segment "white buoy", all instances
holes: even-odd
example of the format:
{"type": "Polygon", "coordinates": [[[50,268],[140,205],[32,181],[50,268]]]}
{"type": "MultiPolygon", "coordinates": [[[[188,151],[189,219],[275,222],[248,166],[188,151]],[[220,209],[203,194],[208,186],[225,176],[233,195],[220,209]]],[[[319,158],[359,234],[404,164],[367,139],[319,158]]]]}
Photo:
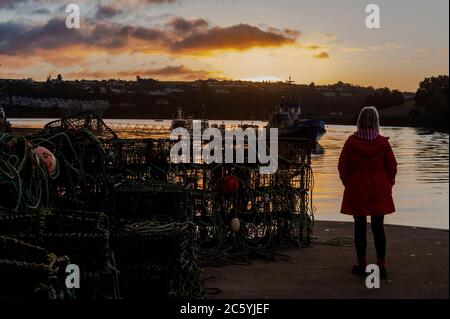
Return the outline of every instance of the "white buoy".
{"type": "Polygon", "coordinates": [[[239,218],[235,217],[234,217],[231,222],[231,230],[235,233],[237,233],[239,231],[240,227],[240,222],[239,218]]]}

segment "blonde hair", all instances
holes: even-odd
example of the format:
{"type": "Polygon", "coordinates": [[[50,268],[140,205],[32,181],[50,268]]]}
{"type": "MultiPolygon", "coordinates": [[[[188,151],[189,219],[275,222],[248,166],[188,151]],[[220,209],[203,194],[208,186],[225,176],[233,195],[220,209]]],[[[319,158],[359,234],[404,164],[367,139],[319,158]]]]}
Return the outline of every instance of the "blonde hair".
{"type": "Polygon", "coordinates": [[[366,107],[365,107],[360,111],[359,116],[357,122],[357,126],[358,130],[363,129],[374,129],[379,130],[379,114],[375,106],[368,106],[366,107]]]}

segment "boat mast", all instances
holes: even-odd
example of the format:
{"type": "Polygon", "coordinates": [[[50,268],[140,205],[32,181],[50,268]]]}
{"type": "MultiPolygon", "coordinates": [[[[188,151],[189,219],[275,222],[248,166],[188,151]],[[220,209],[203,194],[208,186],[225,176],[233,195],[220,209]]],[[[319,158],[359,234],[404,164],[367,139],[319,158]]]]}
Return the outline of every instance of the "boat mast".
{"type": "Polygon", "coordinates": [[[182,120],[183,118],[183,110],[181,106],[179,106],[177,110],[177,118],[178,120],[182,120]]]}
{"type": "Polygon", "coordinates": [[[296,112],[300,115],[301,111],[300,104],[300,99],[297,95],[297,97],[294,96],[294,89],[292,88],[292,84],[296,82],[291,79],[291,76],[289,76],[289,80],[285,82],[289,84],[289,100],[290,102],[294,102],[298,105],[297,106],[296,112]]]}

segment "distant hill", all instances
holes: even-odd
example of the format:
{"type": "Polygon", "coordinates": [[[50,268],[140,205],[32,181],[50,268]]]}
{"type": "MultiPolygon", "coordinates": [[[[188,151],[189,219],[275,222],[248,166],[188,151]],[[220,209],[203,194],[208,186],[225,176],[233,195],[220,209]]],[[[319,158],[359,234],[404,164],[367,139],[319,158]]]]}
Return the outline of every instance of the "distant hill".
{"type": "MultiPolygon", "coordinates": [[[[378,100],[382,105],[385,97],[392,93],[407,95],[413,93],[392,91],[387,88],[378,89],[339,82],[330,85],[294,84],[287,82],[268,83],[237,81],[220,81],[214,80],[186,82],[161,82],[156,80],[140,78],[136,81],[126,81],[114,80],[92,81],[85,80],[75,81],[50,80],[46,82],[36,82],[32,80],[2,80],[9,90],[0,97],[0,104],[4,105],[9,117],[58,117],[70,112],[76,111],[76,105],[93,104],[103,101],[108,105],[100,111],[105,118],[173,118],[181,105],[185,114],[213,120],[227,119],[244,120],[267,120],[283,97],[300,101],[303,115],[323,119],[328,124],[354,124],[362,106],[367,105],[366,100],[369,96],[374,96],[374,106],[378,100]],[[22,101],[39,101],[28,104],[22,101]],[[68,103],[59,103],[62,99],[68,103]]],[[[390,125],[406,125],[411,105],[397,106],[382,111],[386,116],[383,121],[388,121],[390,125]]]]}
{"type": "Polygon", "coordinates": [[[416,105],[414,101],[408,101],[402,105],[398,105],[393,107],[388,108],[379,110],[380,115],[380,119],[381,125],[390,126],[416,126],[415,120],[411,117],[412,111],[418,111],[420,114],[420,109],[416,105]]]}
{"type": "Polygon", "coordinates": [[[408,117],[411,111],[419,108],[415,105],[414,101],[409,101],[402,105],[399,105],[379,110],[380,116],[380,117],[386,119],[401,118],[408,117]]]}

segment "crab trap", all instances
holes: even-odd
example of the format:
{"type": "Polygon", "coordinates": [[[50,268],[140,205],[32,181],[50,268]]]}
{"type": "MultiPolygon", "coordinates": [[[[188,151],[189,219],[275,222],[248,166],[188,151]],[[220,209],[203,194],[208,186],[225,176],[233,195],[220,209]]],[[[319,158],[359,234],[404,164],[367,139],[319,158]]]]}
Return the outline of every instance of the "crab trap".
{"type": "Polygon", "coordinates": [[[200,257],[203,264],[217,264],[217,259],[232,257],[226,262],[233,262],[234,255],[238,258],[260,256],[271,259],[276,255],[275,249],[280,247],[308,245],[311,241],[314,221],[311,197],[313,186],[313,175],[310,163],[311,144],[306,143],[300,144],[290,142],[288,147],[284,148],[285,154],[278,159],[278,171],[273,174],[260,174],[261,164],[220,164],[191,163],[184,163],[174,164],[170,162],[169,153],[173,142],[166,140],[155,140],[145,139],[138,142],[134,140],[118,140],[119,148],[109,144],[108,149],[112,152],[120,150],[120,154],[113,157],[120,160],[114,165],[126,173],[126,181],[115,188],[114,199],[114,215],[131,216],[156,220],[177,221],[189,219],[195,224],[195,235],[196,243],[200,249],[200,257]],[[238,250],[239,254],[230,254],[229,249],[238,250]],[[175,212],[188,212],[188,215],[175,212]],[[128,154],[123,150],[131,150],[128,154]],[[167,182],[171,186],[167,190],[167,182]]]}
{"type": "Polygon", "coordinates": [[[193,225],[187,222],[183,223],[165,223],[149,221],[130,224],[124,224],[121,230],[116,232],[112,239],[112,247],[116,255],[117,266],[120,270],[121,292],[124,298],[141,298],[158,296],[184,298],[201,297],[203,290],[200,279],[200,273],[196,261],[196,249],[194,244],[193,225]]]}
{"type": "Polygon", "coordinates": [[[63,298],[68,295],[64,285],[65,274],[64,270],[69,261],[67,257],[58,257],[54,254],[41,247],[24,242],[11,237],[0,236],[0,299],[6,299],[31,298],[36,299],[63,298]]]}
{"type": "MultiPolygon", "coordinates": [[[[78,265],[81,270],[81,283],[85,288],[76,294],[76,298],[116,298],[117,283],[115,278],[116,274],[114,268],[111,251],[109,245],[109,234],[106,216],[101,213],[47,209],[15,211],[0,209],[0,235],[13,239],[25,245],[50,252],[56,256],[63,256],[72,263],[78,265]]],[[[21,263],[30,261],[18,259],[13,259],[19,261],[21,266],[27,267],[21,263]]],[[[71,297],[75,297],[73,292],[66,291],[71,297]]],[[[0,253],[0,258],[10,258],[0,253]]],[[[66,278],[65,268],[61,270],[66,278]]],[[[17,248],[20,253],[24,251],[17,248]]]]}
{"type": "MultiPolygon", "coordinates": [[[[286,259],[285,255],[279,254],[279,248],[305,246],[311,242],[314,220],[312,200],[313,174],[310,164],[311,143],[290,141],[280,148],[277,171],[273,174],[261,174],[262,163],[215,163],[207,164],[192,157],[184,163],[171,163],[170,152],[174,142],[168,139],[121,139],[98,118],[90,114],[82,114],[49,123],[41,133],[23,138],[8,134],[0,137],[0,228],[1,244],[10,248],[0,251],[0,275],[23,272],[34,278],[28,286],[24,283],[19,292],[10,287],[1,292],[2,296],[13,295],[30,296],[35,291],[45,292],[40,295],[82,298],[136,298],[152,296],[188,298],[205,296],[198,265],[221,265],[237,262],[250,262],[254,258],[273,260],[286,259]],[[63,263],[69,262],[79,265],[82,276],[80,291],[67,291],[61,284],[60,276],[63,263]]],[[[247,147],[244,158],[249,159],[247,147]]]]}
{"type": "Polygon", "coordinates": [[[155,220],[171,222],[172,221],[185,221],[190,220],[189,201],[189,192],[181,185],[159,180],[151,179],[132,178],[128,177],[119,181],[114,185],[111,194],[111,200],[107,201],[110,206],[109,211],[114,220],[127,219],[128,221],[135,220],[155,220]]]}
{"type": "Polygon", "coordinates": [[[309,164],[294,165],[290,164],[280,167],[275,175],[261,175],[257,166],[224,164],[212,167],[191,166],[168,174],[192,186],[191,203],[196,230],[196,237],[199,248],[202,263],[215,265],[239,261],[248,261],[256,256],[267,259],[276,259],[278,255],[275,250],[279,247],[308,245],[311,241],[314,220],[310,199],[312,184],[311,170],[309,164]],[[192,183],[192,176],[199,178],[197,182],[192,183]]]}

